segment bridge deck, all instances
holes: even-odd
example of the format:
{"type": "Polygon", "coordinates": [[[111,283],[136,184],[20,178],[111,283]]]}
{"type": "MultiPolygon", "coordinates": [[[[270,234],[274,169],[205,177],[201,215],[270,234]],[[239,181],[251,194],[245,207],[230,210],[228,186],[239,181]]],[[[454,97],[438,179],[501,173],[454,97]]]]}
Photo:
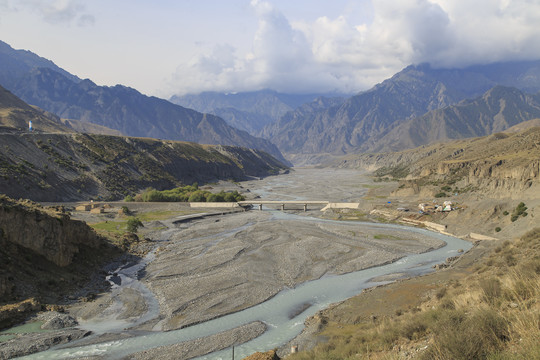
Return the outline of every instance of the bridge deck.
{"type": "Polygon", "coordinates": [[[307,200],[285,201],[258,200],[257,199],[253,200],[239,201],[238,204],[243,205],[264,204],[269,204],[267,205],[273,204],[277,205],[286,204],[297,204],[302,205],[306,204],[310,205],[317,204],[324,205],[329,204],[329,201],[322,201],[324,200],[319,201],[307,200]]]}

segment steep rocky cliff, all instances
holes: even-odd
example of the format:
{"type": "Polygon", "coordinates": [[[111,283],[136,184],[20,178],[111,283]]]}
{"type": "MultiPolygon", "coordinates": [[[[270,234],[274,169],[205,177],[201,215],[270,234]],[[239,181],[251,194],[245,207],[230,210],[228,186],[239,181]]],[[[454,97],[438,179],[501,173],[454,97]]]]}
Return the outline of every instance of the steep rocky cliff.
{"type": "Polygon", "coordinates": [[[71,220],[67,214],[46,212],[36,204],[16,202],[0,194],[0,235],[7,241],[22,246],[39,254],[59,266],[66,266],[71,264],[74,255],[79,252],[81,246],[94,248],[98,247],[105,241],[83,222],[71,220]]]}
{"type": "Polygon", "coordinates": [[[107,285],[102,275],[101,280],[94,277],[100,266],[120,254],[119,249],[111,245],[83,222],[70,219],[69,215],[58,209],[47,209],[26,199],[17,201],[0,194],[0,328],[7,327],[20,321],[31,312],[38,310],[47,304],[58,304],[64,295],[86,296],[85,288],[93,278],[95,287],[104,289],[107,285]]]}

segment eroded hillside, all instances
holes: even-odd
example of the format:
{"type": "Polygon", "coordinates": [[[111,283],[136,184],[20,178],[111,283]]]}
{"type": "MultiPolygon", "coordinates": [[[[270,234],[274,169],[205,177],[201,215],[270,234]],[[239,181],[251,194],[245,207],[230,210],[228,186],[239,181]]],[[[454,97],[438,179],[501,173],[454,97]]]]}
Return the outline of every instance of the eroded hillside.
{"type": "Polygon", "coordinates": [[[251,176],[259,177],[277,173],[286,167],[265,152],[232,146],[215,146],[173,141],[163,141],[151,139],[82,134],[41,134],[20,132],[1,135],[0,160],[0,192],[16,198],[29,198],[36,201],[63,201],[93,198],[118,199],[148,187],[153,187],[159,190],[196,182],[203,183],[223,179],[241,180],[251,176]]]}
{"type": "Polygon", "coordinates": [[[489,193],[491,197],[511,197],[515,195],[539,198],[540,156],[540,127],[534,127],[518,133],[498,133],[485,137],[434,144],[396,153],[366,154],[346,158],[339,163],[340,167],[364,168],[376,171],[378,176],[403,180],[401,191],[420,191],[423,184],[442,182],[454,189],[474,188],[478,193],[489,193]]]}

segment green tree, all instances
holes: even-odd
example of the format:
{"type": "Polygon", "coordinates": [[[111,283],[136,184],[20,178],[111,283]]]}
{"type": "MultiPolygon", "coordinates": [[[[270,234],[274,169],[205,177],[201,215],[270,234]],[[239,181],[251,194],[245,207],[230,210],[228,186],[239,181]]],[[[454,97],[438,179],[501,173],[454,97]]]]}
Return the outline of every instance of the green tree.
{"type": "Polygon", "coordinates": [[[206,202],[205,192],[198,190],[191,194],[188,200],[190,202],[206,202]]]}
{"type": "Polygon", "coordinates": [[[144,226],[140,220],[138,218],[134,217],[130,217],[127,222],[127,231],[131,233],[135,233],[137,232],[139,227],[144,227],[144,226]]]}

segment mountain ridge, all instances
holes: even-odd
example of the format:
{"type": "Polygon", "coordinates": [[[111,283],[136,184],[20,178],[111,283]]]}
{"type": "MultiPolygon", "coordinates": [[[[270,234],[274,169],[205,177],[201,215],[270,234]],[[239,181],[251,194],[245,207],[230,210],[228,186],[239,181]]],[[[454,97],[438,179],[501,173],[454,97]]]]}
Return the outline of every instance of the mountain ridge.
{"type": "Polygon", "coordinates": [[[366,152],[398,151],[436,142],[483,136],[503,131],[524,121],[540,117],[540,94],[527,94],[515,88],[496,85],[478,98],[464,100],[456,104],[439,109],[433,110],[421,116],[403,122],[392,128],[388,133],[381,137],[369,140],[360,150],[366,152]]]}
{"type": "Polygon", "coordinates": [[[434,69],[426,64],[408,67],[381,83],[346,100],[343,104],[305,114],[298,111],[288,113],[275,123],[267,126],[262,133],[278,146],[288,157],[317,154],[341,155],[357,151],[369,140],[375,141],[386,134],[390,129],[400,123],[423,115],[430,111],[442,108],[472,97],[479,96],[500,82],[508,82],[514,85],[523,85],[529,90],[540,90],[540,60],[507,65],[506,72],[502,71],[504,64],[497,64],[461,69],[434,69]]]}

